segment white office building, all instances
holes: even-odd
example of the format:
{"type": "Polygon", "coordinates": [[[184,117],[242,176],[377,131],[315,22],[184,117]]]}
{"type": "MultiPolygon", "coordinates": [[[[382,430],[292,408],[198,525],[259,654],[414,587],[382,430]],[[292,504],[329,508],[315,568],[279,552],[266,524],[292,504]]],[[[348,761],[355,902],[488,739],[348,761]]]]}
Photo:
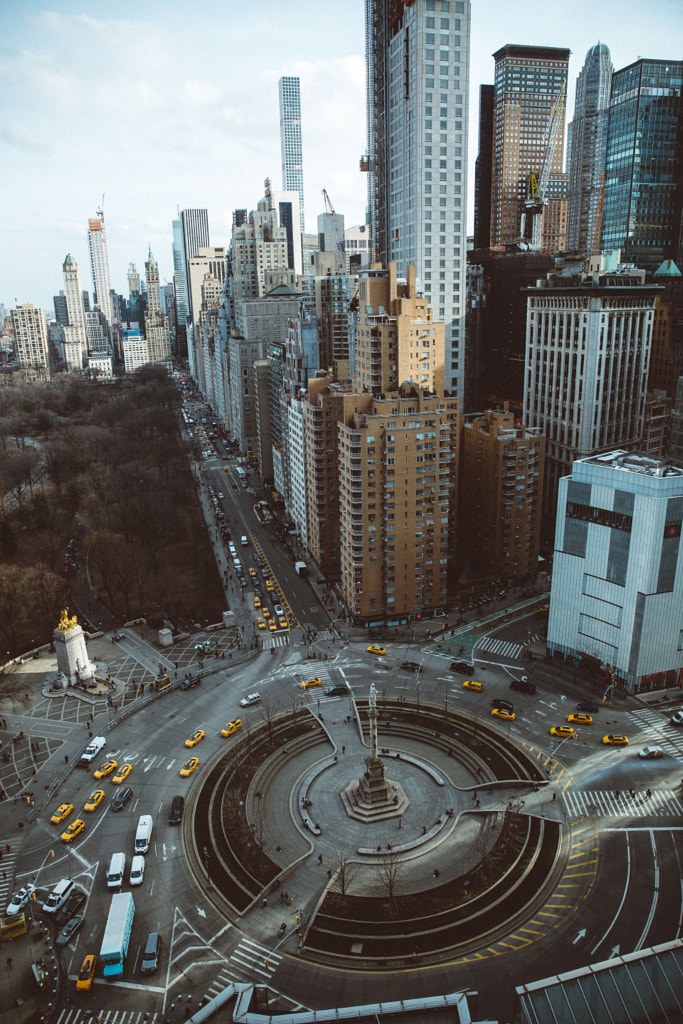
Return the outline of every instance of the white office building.
{"type": "Polygon", "coordinates": [[[435,318],[445,323],[446,352],[445,389],[463,399],[464,387],[467,218],[467,160],[471,0],[366,0],[366,30],[368,151],[362,164],[368,171],[368,208],[376,259],[386,266],[395,260],[400,278],[406,276],[408,265],[416,266],[418,290],[424,294],[435,318]]]}
{"type": "Polygon", "coordinates": [[[683,553],[681,549],[681,526],[683,519],[683,468],[639,454],[618,450],[575,461],[570,477],[563,477],[559,485],[554,562],[547,645],[550,652],[571,662],[586,659],[633,693],[683,686],[683,553]]]}
{"type": "Polygon", "coordinates": [[[124,370],[126,374],[132,373],[140,367],[145,365],[150,361],[147,341],[138,329],[123,330],[122,344],[124,363],[124,370]]]}
{"type": "Polygon", "coordinates": [[[278,82],[279,93],[280,131],[282,168],[282,189],[286,191],[292,190],[297,192],[299,198],[298,211],[297,233],[301,234],[305,231],[304,214],[304,202],[301,123],[300,82],[299,77],[289,76],[282,76],[278,82]]]}
{"type": "Polygon", "coordinates": [[[113,314],[110,290],[110,278],[104,219],[98,217],[89,219],[88,240],[94,291],[94,301],[104,315],[110,327],[113,322],[113,314]]]}

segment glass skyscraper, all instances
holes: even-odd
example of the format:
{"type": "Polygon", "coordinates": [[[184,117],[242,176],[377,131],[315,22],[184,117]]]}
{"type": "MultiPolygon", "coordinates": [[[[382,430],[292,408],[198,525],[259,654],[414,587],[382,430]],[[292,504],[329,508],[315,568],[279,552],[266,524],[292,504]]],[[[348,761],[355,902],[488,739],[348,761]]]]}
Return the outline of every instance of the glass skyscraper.
{"type": "Polygon", "coordinates": [[[470,33],[470,0],[366,0],[366,38],[368,125],[368,205],[376,256],[385,266],[395,260],[400,275],[405,278],[408,265],[416,266],[418,291],[422,291],[432,309],[434,318],[444,322],[446,347],[445,390],[463,399],[465,334],[467,154],[470,33]]]}
{"type": "Polygon", "coordinates": [[[683,186],[680,162],[682,111],[683,61],[670,61],[641,59],[613,74],[607,134],[604,199],[601,245],[603,251],[620,249],[622,261],[634,263],[646,269],[655,269],[665,259],[681,260],[681,206],[683,186]]]}
{"type": "Polygon", "coordinates": [[[300,233],[305,231],[301,123],[300,81],[298,77],[284,76],[279,79],[279,103],[282,170],[282,190],[287,191],[296,191],[299,195],[300,233]]]}

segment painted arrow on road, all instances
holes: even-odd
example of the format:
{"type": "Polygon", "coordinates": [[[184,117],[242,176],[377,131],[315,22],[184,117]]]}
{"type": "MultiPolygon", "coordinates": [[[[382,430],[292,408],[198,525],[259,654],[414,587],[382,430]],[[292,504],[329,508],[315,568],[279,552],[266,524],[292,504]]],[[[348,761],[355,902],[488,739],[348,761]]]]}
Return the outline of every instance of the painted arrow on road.
{"type": "Polygon", "coordinates": [[[578,933],[576,937],[572,940],[572,944],[576,944],[578,942],[586,936],[586,928],[582,928],[578,933]]]}

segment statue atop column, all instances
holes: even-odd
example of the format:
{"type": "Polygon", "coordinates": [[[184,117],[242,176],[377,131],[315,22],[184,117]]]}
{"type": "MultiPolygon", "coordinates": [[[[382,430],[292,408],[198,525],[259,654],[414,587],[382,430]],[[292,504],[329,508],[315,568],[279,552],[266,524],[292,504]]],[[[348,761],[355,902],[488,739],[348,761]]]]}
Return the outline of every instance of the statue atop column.
{"type": "Polygon", "coordinates": [[[385,766],[378,754],[378,715],[376,690],[373,682],[370,687],[368,703],[369,745],[369,754],[365,761],[366,767],[360,778],[348,784],[341,793],[342,800],[349,816],[364,821],[368,821],[401,816],[408,807],[410,802],[399,782],[385,777],[385,766]]]}

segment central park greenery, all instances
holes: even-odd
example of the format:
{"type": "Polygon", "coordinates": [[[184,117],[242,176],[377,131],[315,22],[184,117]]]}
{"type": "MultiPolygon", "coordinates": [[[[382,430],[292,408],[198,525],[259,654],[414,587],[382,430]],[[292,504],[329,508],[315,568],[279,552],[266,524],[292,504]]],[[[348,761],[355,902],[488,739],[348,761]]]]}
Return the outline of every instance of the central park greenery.
{"type": "Polygon", "coordinates": [[[0,663],[31,648],[50,642],[61,609],[68,605],[83,617],[97,618],[90,599],[90,588],[119,623],[143,615],[153,627],[168,621],[177,629],[219,619],[225,604],[190,469],[190,451],[179,430],[180,393],[162,368],[147,366],[130,379],[112,384],[72,381],[0,388],[0,663]]]}

